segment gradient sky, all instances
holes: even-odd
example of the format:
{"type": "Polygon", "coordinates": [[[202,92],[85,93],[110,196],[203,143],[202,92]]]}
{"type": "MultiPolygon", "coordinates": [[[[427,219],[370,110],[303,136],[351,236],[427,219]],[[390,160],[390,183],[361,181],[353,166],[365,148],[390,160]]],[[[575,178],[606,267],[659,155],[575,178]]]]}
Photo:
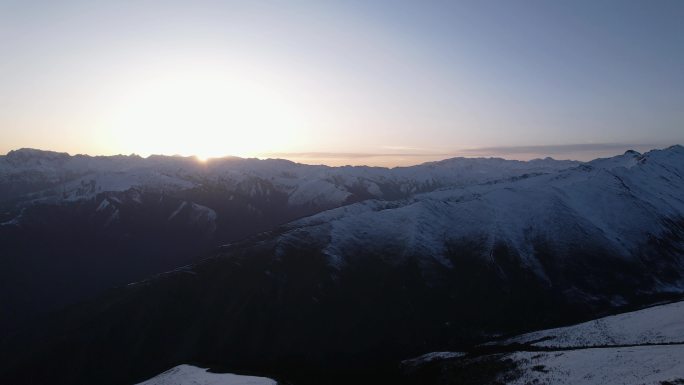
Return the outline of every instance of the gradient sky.
{"type": "Polygon", "coordinates": [[[642,149],[684,142],[684,1],[375,1],[64,1],[0,1],[0,154],[23,146],[87,154],[154,153],[208,156],[280,156],[326,163],[404,164],[459,154],[492,155],[520,158],[549,155],[564,158],[587,158],[632,147],[642,149]]]}

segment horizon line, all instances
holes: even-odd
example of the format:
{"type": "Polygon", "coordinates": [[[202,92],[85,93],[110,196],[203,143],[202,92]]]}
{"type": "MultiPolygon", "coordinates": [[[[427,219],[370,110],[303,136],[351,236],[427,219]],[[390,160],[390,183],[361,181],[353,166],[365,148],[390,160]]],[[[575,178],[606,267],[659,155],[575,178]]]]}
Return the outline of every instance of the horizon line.
{"type": "Polygon", "coordinates": [[[29,147],[23,147],[8,151],[4,156],[16,151],[29,150],[61,154],[69,156],[107,157],[121,156],[138,157],[145,159],[159,156],[189,158],[194,158],[201,162],[233,158],[238,159],[281,159],[303,164],[337,166],[402,167],[456,158],[497,158],[511,160],[529,161],[539,159],[551,158],[555,160],[588,161],[607,156],[615,156],[630,150],[641,152],[657,149],[662,149],[678,145],[621,143],[576,143],[570,144],[472,147],[452,151],[430,152],[345,152],[323,151],[281,152],[266,152],[257,154],[253,156],[242,156],[228,155],[203,157],[198,155],[164,154],[151,153],[145,156],[133,152],[127,155],[122,153],[105,155],[101,154],[76,153],[72,154],[66,151],[47,150],[29,147]],[[373,164],[359,164],[359,160],[382,160],[373,164]],[[408,164],[399,160],[417,160],[422,158],[426,161],[408,164]],[[563,157],[571,154],[586,156],[570,157],[563,157]],[[352,162],[343,164],[345,160],[352,162]]]}

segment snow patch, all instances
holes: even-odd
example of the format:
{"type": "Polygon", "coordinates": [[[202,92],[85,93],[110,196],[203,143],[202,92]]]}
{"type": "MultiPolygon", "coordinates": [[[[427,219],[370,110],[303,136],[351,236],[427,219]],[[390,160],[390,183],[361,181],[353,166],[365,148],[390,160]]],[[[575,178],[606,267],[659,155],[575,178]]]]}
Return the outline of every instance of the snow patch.
{"type": "Polygon", "coordinates": [[[184,364],[175,367],[171,369],[137,385],[186,385],[190,384],[197,385],[277,385],[277,382],[269,378],[261,377],[237,375],[228,373],[210,373],[206,369],[184,364]]]}
{"type": "Polygon", "coordinates": [[[169,222],[171,220],[177,215],[186,207],[187,203],[186,201],[183,201],[173,213],[172,212],[168,218],[169,222]]]}
{"type": "Polygon", "coordinates": [[[463,352],[431,352],[415,358],[407,360],[402,361],[402,364],[407,365],[418,365],[440,360],[453,359],[462,357],[467,354],[463,352]]]}
{"type": "Polygon", "coordinates": [[[104,225],[104,227],[106,227],[120,219],[120,213],[119,209],[116,209],[110,216],[107,220],[104,225]]]}
{"type": "Polygon", "coordinates": [[[104,198],[98,207],[97,206],[96,212],[99,212],[105,209],[111,205],[108,199],[106,197],[105,200],[104,198]]]}

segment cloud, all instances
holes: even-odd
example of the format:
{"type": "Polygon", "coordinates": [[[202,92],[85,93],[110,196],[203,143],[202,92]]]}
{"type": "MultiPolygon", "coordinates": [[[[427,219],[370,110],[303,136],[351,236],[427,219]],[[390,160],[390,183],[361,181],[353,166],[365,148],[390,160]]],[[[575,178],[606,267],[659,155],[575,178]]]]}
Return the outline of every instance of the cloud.
{"type": "Polygon", "coordinates": [[[633,149],[642,151],[657,147],[651,144],[599,143],[580,143],[578,144],[548,145],[512,146],[500,146],[463,149],[456,152],[462,156],[482,156],[521,157],[536,156],[540,157],[553,156],[574,156],[578,158],[593,158],[607,154],[616,155],[627,150],[633,149]]]}
{"type": "Polygon", "coordinates": [[[406,152],[398,151],[404,148],[393,147],[394,152],[376,152],[284,152],[263,154],[264,157],[284,158],[303,163],[310,163],[334,165],[368,165],[389,167],[410,165],[456,157],[499,157],[508,159],[527,160],[548,157],[586,161],[602,157],[608,157],[620,154],[631,149],[642,152],[658,147],[657,145],[648,144],[608,143],[580,143],[578,144],[546,145],[514,146],[495,146],[489,147],[467,148],[450,151],[429,152],[429,149],[405,148],[406,152]]]}
{"type": "Polygon", "coordinates": [[[261,154],[261,157],[282,158],[305,164],[323,164],[333,166],[343,166],[347,165],[362,166],[374,166],[387,167],[406,166],[418,164],[430,161],[435,161],[453,157],[453,154],[447,153],[435,153],[411,152],[405,152],[314,152],[285,152],[261,154]]]}
{"type": "Polygon", "coordinates": [[[267,153],[262,155],[272,157],[295,158],[329,159],[354,159],[367,158],[390,157],[420,157],[451,156],[451,154],[423,153],[376,153],[332,152],[285,152],[281,153],[267,153]]]}

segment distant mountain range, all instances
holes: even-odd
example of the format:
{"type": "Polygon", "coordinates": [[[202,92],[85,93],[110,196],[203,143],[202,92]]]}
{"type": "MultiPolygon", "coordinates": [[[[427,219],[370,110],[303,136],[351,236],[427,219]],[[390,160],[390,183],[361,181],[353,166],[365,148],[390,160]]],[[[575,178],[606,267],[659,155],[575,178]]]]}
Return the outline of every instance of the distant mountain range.
{"type": "Polygon", "coordinates": [[[306,166],[279,160],[224,159],[204,164],[190,158],[85,157],[20,149],[0,159],[3,216],[1,234],[3,308],[15,315],[13,328],[0,343],[0,382],[27,383],[21,373],[31,372],[33,383],[129,383],[142,381],[177,365],[190,363],[262,375],[297,384],[387,383],[402,380],[398,363],[424,353],[466,349],[499,336],[550,327],[679,296],[684,292],[684,146],[675,146],[642,154],[631,151],[619,156],[582,163],[546,159],[527,162],[459,158],[404,168],[306,166]],[[28,323],[34,315],[89,296],[93,299],[28,323]],[[105,288],[138,281],[95,297],[105,288]]]}
{"type": "Polygon", "coordinates": [[[203,163],[192,157],[153,156],[146,158],[135,156],[94,157],[28,149],[21,149],[0,157],[0,259],[0,308],[4,316],[0,318],[0,330],[6,330],[35,315],[93,295],[104,289],[118,286],[191,263],[220,245],[247,237],[301,217],[367,199],[398,200],[420,193],[450,186],[460,186],[535,173],[550,172],[574,166],[576,162],[545,160],[522,162],[497,159],[453,159],[406,168],[339,167],[311,166],[280,160],[225,158],[203,163]]]}

